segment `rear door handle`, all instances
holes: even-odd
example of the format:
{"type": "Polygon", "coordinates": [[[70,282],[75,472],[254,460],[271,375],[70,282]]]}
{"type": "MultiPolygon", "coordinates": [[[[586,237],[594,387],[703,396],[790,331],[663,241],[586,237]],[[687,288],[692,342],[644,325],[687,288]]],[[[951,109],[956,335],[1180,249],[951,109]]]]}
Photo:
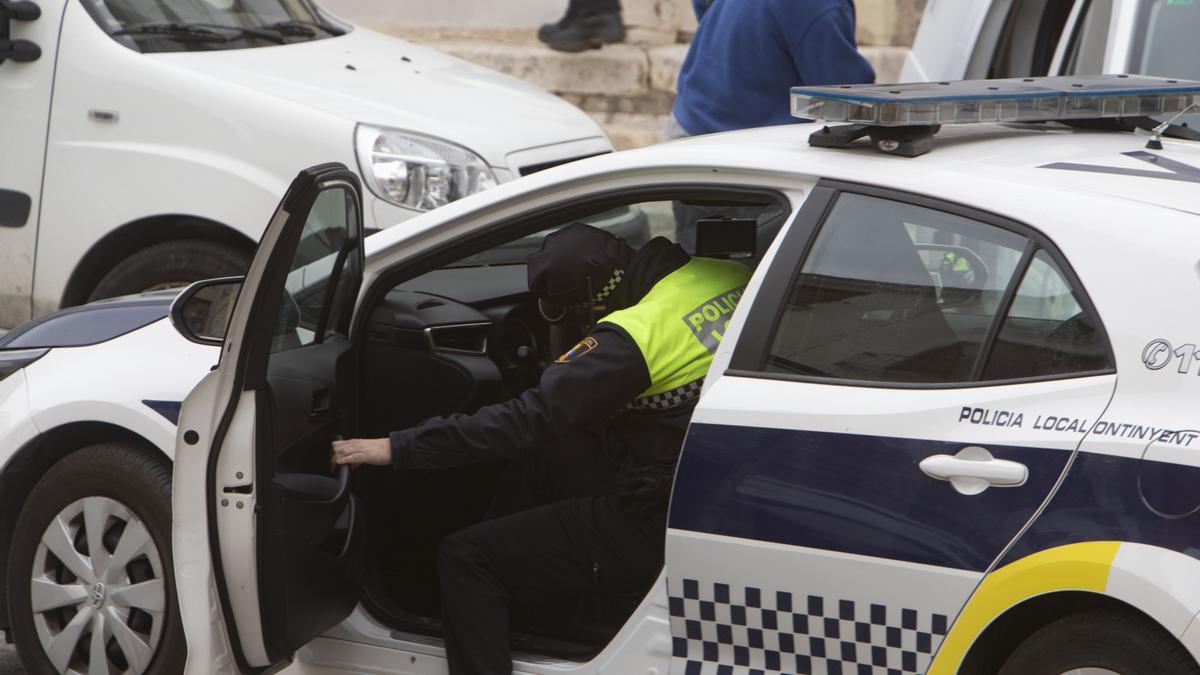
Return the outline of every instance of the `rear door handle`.
{"type": "Polygon", "coordinates": [[[1028,468],[1020,463],[1008,460],[996,459],[987,449],[977,446],[967,446],[953,456],[944,454],[934,455],[923,459],[919,464],[920,469],[927,475],[936,479],[948,481],[960,494],[971,495],[978,494],[990,487],[1016,487],[1024,484],[1028,477],[1028,468]]]}

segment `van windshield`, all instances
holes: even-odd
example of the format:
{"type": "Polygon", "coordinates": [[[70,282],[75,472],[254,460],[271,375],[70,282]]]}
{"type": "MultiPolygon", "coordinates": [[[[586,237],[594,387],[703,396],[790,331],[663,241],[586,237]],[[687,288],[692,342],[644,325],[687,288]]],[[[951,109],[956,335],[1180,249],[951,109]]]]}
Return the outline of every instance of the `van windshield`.
{"type": "Polygon", "coordinates": [[[147,53],[156,52],[202,51],[250,48],[310,41],[344,34],[349,28],[336,22],[307,0],[83,0],[84,5],[98,25],[120,43],[136,51],[147,53]]]}

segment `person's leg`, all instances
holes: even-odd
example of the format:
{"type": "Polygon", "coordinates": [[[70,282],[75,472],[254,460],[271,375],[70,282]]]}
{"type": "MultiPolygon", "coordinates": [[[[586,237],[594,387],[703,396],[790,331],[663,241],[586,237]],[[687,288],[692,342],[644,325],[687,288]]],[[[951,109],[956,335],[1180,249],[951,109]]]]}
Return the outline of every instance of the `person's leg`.
{"type": "Polygon", "coordinates": [[[557,22],[543,25],[538,29],[538,38],[549,47],[561,51],[575,52],[599,48],[604,44],[623,41],[625,34],[621,18],[619,0],[572,0],[564,17],[557,22]]]}
{"type": "Polygon", "coordinates": [[[525,460],[511,463],[501,476],[488,511],[488,518],[493,518],[551,503],[569,499],[611,494],[615,491],[615,478],[625,457],[617,451],[615,443],[605,444],[599,432],[580,430],[531,450],[525,460]]]}
{"type": "Polygon", "coordinates": [[[661,566],[662,534],[624,516],[613,496],[560,502],[484,522],[447,536],[439,550],[439,571],[450,672],[454,675],[488,675],[511,672],[509,611],[513,603],[570,602],[570,597],[597,588],[607,591],[630,591],[647,589],[661,566]]]}

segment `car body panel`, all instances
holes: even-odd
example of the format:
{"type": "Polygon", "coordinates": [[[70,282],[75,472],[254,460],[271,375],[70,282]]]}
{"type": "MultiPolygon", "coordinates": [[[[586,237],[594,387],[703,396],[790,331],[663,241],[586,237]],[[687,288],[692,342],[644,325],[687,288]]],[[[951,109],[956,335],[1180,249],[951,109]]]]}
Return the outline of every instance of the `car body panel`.
{"type": "Polygon", "coordinates": [[[197,345],[184,340],[165,318],[121,337],[86,347],[52,349],[43,357],[25,369],[33,421],[42,432],[79,421],[105,422],[134,432],[151,443],[169,457],[174,457],[176,428],[174,421],[147,402],[179,403],[184,396],[216,362],[219,351],[216,347],[197,345]]]}
{"type": "MultiPolygon", "coordinates": [[[[1163,151],[1146,153],[1143,139],[1131,134],[989,126],[941,131],[930,154],[913,159],[882,156],[870,149],[812,149],[806,139],[819,125],[797,125],[679,141],[652,148],[581,160],[464,199],[367,238],[364,290],[388,268],[505,217],[619,188],[652,185],[719,183],[781,189],[798,209],[819,177],[889,188],[969,206],[1022,223],[1040,232],[1060,250],[1085,288],[1108,334],[1119,375],[1038,383],[1039,395],[1059,397],[1082,390],[1078,412],[1065,397],[1058,416],[1081,420],[1070,435],[1013,438],[1014,430],[968,428],[957,416],[933,434],[938,439],[1005,439],[1004,444],[1029,444],[1074,457],[1075,464],[1036,520],[1009,543],[1000,561],[971,568],[887,559],[882,550],[839,553],[759,538],[742,531],[673,530],[667,554],[698,574],[727,576],[731,585],[791,583],[797,551],[810,556],[830,597],[852,582],[866,603],[902,588],[916,594],[951,588],[932,613],[958,614],[932,667],[950,669],[1003,611],[1041,593],[1075,589],[1099,593],[1137,606],[1178,636],[1198,656],[1196,579],[1200,564],[1184,533],[1190,519],[1167,519],[1147,511],[1135,514],[1140,467],[1147,462],[1194,467],[1188,430],[1200,427],[1189,409],[1200,385],[1200,357],[1175,356],[1175,350],[1200,344],[1200,320],[1187,311],[1199,293],[1196,187],[1190,168],[1200,167],[1198,145],[1165,139],[1163,151]],[[1106,496],[1086,518],[1117,508],[1129,516],[1106,521],[1108,539],[1086,531],[1063,538],[1078,502],[1060,501],[1073,492],[1106,496]],[[1092,411],[1095,400],[1115,388],[1114,401],[1102,415],[1092,411]],[[1149,348],[1159,339],[1170,341],[1172,359],[1158,367],[1162,350],[1149,348]],[[1121,482],[1102,495],[1096,486],[1115,477],[1121,482]],[[753,550],[753,566],[738,555],[753,550]]],[[[174,501],[174,540],[181,609],[189,626],[190,672],[236,671],[215,597],[202,480],[205,459],[181,438],[184,429],[199,430],[198,447],[205,447],[218,423],[210,406],[187,404],[180,420],[174,501]]],[[[444,673],[441,644],[396,636],[359,608],[347,621],[299,651],[290,673],[369,671],[401,673],[444,673]]],[[[710,371],[697,424],[780,427],[780,416],[769,409],[787,399],[772,387],[749,387],[744,378],[724,374],[762,284],[787,232],[786,227],[754,275],[710,371]]],[[[532,673],[592,673],[663,667],[672,652],[668,592],[675,579],[669,571],[610,645],[588,664],[521,657],[517,670],[532,673]]],[[[98,353],[127,372],[126,387],[147,387],[148,370],[133,366],[147,351],[152,332],[165,344],[172,329],[163,321],[77,352],[98,353]]],[[[212,405],[226,375],[201,371],[215,361],[216,349],[197,347],[186,383],[154,390],[164,400],[199,379],[189,398],[212,405]]],[[[886,435],[921,440],[931,433],[895,430],[895,421],[856,419],[844,410],[826,410],[826,432],[886,435]]],[[[975,402],[1020,403],[1013,395],[1026,384],[976,388],[975,402]]],[[[22,373],[31,380],[31,400],[45,401],[33,382],[42,366],[75,364],[70,353],[58,362],[54,351],[22,373]]],[[[162,437],[162,415],[128,396],[121,405],[146,408],[141,428],[162,437]]],[[[972,403],[949,393],[922,391],[942,412],[972,403]]],[[[894,394],[867,389],[857,392],[866,409],[894,394]]],[[[830,385],[822,406],[850,400],[830,385]]],[[[221,553],[252,555],[250,544],[221,553]]],[[[35,407],[34,419],[52,419],[35,407]]]]}
{"type": "Polygon", "coordinates": [[[175,69],[194,73],[358,123],[409,130],[453,140],[480,155],[490,166],[511,169],[507,155],[516,151],[590,139],[606,144],[602,129],[567,102],[524,81],[458,59],[448,55],[357,26],[345,35],[286,46],[204,52],[157,53],[149,57],[175,69]]]}
{"type": "MultiPolygon", "coordinates": [[[[186,53],[138,53],[117,42],[96,24],[81,2],[42,2],[42,17],[32,22],[14,22],[14,37],[33,39],[43,51],[35,63],[0,63],[0,92],[8,103],[0,114],[11,159],[0,172],[0,189],[28,195],[32,204],[25,226],[0,229],[0,326],[10,326],[58,308],[80,263],[116,247],[109,235],[153,221],[166,235],[140,235],[135,243],[198,237],[248,245],[260,238],[262,226],[293,174],[304,166],[335,160],[357,169],[354,130],[362,122],[447,138],[483,156],[501,182],[518,175],[525,159],[544,164],[612,150],[601,128],[577,108],[527,83],[358,26],[341,36],[287,45],[186,53]],[[489,114],[498,108],[507,112],[497,119],[489,114]]],[[[369,229],[387,227],[411,217],[414,212],[370,196],[366,208],[369,229]]]]}

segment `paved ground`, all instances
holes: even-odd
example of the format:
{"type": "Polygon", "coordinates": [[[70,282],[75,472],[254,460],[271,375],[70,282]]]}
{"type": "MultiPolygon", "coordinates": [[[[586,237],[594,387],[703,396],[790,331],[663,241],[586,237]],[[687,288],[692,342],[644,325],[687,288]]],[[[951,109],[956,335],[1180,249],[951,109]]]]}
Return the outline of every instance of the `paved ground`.
{"type": "Polygon", "coordinates": [[[24,672],[20,665],[14,648],[10,645],[4,644],[0,644],[0,675],[17,675],[24,672]]]}

